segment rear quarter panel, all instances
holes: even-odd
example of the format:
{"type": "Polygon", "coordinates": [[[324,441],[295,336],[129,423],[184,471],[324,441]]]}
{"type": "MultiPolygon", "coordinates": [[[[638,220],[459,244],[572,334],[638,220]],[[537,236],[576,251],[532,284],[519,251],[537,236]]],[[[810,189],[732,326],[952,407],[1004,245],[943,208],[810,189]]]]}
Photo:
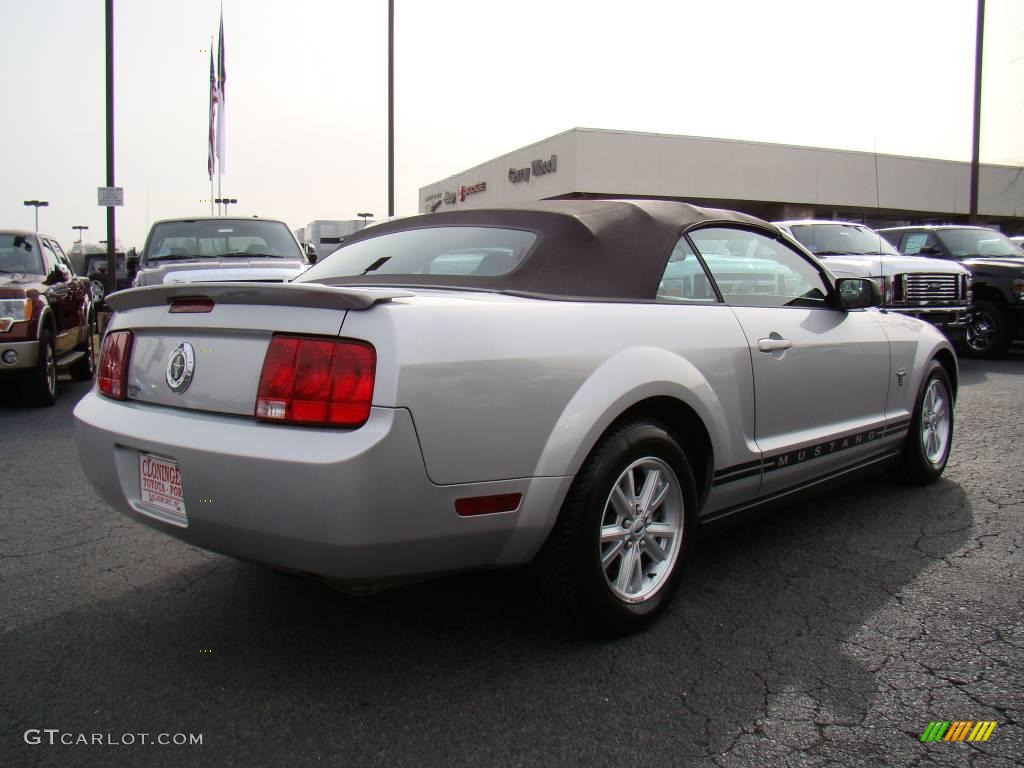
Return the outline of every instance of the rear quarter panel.
{"type": "Polygon", "coordinates": [[[757,458],[753,440],[752,383],[749,348],[733,313],[725,306],[709,306],[546,301],[480,294],[477,298],[426,296],[397,300],[365,312],[348,312],[341,335],[369,340],[378,348],[378,367],[374,404],[410,408],[431,480],[439,484],[575,474],[600,434],[628,407],[651,396],[672,396],[690,405],[706,423],[718,466],[757,458]]]}

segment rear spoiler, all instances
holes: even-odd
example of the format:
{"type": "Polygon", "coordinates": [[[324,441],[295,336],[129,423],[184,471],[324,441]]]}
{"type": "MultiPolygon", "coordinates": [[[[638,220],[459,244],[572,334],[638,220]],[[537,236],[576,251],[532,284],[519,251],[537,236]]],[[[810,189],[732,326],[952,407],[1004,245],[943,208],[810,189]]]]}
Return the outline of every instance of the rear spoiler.
{"type": "Polygon", "coordinates": [[[368,309],[377,303],[416,295],[411,291],[386,288],[366,288],[336,287],[310,283],[248,283],[244,282],[200,283],[193,282],[136,288],[116,292],[107,297],[107,304],[117,312],[169,304],[172,300],[190,298],[203,298],[212,300],[216,304],[306,307],[310,308],[356,310],[368,309]]]}

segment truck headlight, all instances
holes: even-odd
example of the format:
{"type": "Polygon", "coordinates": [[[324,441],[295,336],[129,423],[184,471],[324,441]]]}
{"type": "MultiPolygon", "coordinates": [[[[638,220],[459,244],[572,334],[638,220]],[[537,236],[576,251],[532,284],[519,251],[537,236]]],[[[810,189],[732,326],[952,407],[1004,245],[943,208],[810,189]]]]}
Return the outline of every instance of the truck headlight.
{"type": "Polygon", "coordinates": [[[0,300],[0,330],[7,331],[13,323],[26,321],[32,318],[32,300],[27,298],[22,299],[4,299],[0,300]]]}
{"type": "Polygon", "coordinates": [[[1024,300],[1024,278],[1015,278],[1012,283],[1013,291],[1016,296],[1016,300],[1024,300]]]}

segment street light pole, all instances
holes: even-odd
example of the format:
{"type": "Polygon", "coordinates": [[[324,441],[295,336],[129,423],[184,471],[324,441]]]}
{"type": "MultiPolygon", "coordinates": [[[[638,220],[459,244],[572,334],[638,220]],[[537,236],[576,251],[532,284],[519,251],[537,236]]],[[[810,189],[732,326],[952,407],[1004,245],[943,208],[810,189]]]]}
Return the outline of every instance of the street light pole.
{"type": "Polygon", "coordinates": [[[969,223],[975,226],[978,222],[978,190],[979,184],[982,76],[983,44],[985,5],[985,0],[978,0],[976,30],[974,103],[972,153],[970,184],[969,215],[969,223]]]}
{"type": "Polygon", "coordinates": [[[38,235],[38,211],[39,207],[48,207],[48,201],[34,200],[27,200],[22,202],[26,206],[31,206],[35,208],[35,231],[38,235]]]}
{"type": "MultiPolygon", "coordinates": [[[[115,187],[114,96],[114,0],[105,0],[105,45],[106,49],[105,64],[106,120],[106,187],[111,188],[115,187]]],[[[116,227],[115,206],[109,204],[106,208],[107,251],[107,271],[106,290],[108,294],[116,291],[116,227]]]]}
{"type": "Polygon", "coordinates": [[[370,212],[361,212],[356,214],[359,217],[363,219],[363,225],[361,229],[365,229],[367,225],[367,219],[372,218],[374,214],[370,212]]]}
{"type": "Polygon", "coordinates": [[[395,214],[394,165],[394,0],[389,0],[388,7],[388,137],[388,216],[392,218],[395,214]]]}

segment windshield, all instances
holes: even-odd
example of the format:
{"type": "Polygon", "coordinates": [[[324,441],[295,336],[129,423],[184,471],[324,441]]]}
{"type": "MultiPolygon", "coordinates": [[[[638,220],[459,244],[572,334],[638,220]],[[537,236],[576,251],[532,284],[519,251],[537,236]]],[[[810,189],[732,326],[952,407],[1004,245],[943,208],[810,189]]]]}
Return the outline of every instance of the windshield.
{"type": "Polygon", "coordinates": [[[880,255],[899,256],[898,251],[882,237],[866,227],[860,225],[840,223],[825,223],[826,224],[791,225],[790,229],[794,237],[811,252],[817,255],[880,255]]]}
{"type": "Polygon", "coordinates": [[[34,239],[21,235],[0,233],[0,272],[13,273],[44,274],[41,256],[36,246],[34,239]]]}
{"type": "Polygon", "coordinates": [[[285,225],[279,222],[254,219],[189,220],[159,223],[155,225],[149,238],[143,258],[144,263],[176,259],[254,257],[284,258],[301,260],[302,256],[297,244],[285,225]]]}
{"type": "Polygon", "coordinates": [[[979,256],[1001,258],[1019,258],[1024,257],[1024,253],[1004,235],[993,230],[983,229],[955,229],[951,230],[937,230],[935,233],[954,258],[962,258],[974,256],[979,256]]]}
{"type": "Polygon", "coordinates": [[[447,226],[397,231],[344,245],[299,277],[295,282],[318,282],[347,277],[387,275],[400,275],[406,278],[396,282],[416,283],[415,276],[495,277],[509,273],[518,266],[536,239],[536,235],[527,231],[489,227],[447,226]]]}

